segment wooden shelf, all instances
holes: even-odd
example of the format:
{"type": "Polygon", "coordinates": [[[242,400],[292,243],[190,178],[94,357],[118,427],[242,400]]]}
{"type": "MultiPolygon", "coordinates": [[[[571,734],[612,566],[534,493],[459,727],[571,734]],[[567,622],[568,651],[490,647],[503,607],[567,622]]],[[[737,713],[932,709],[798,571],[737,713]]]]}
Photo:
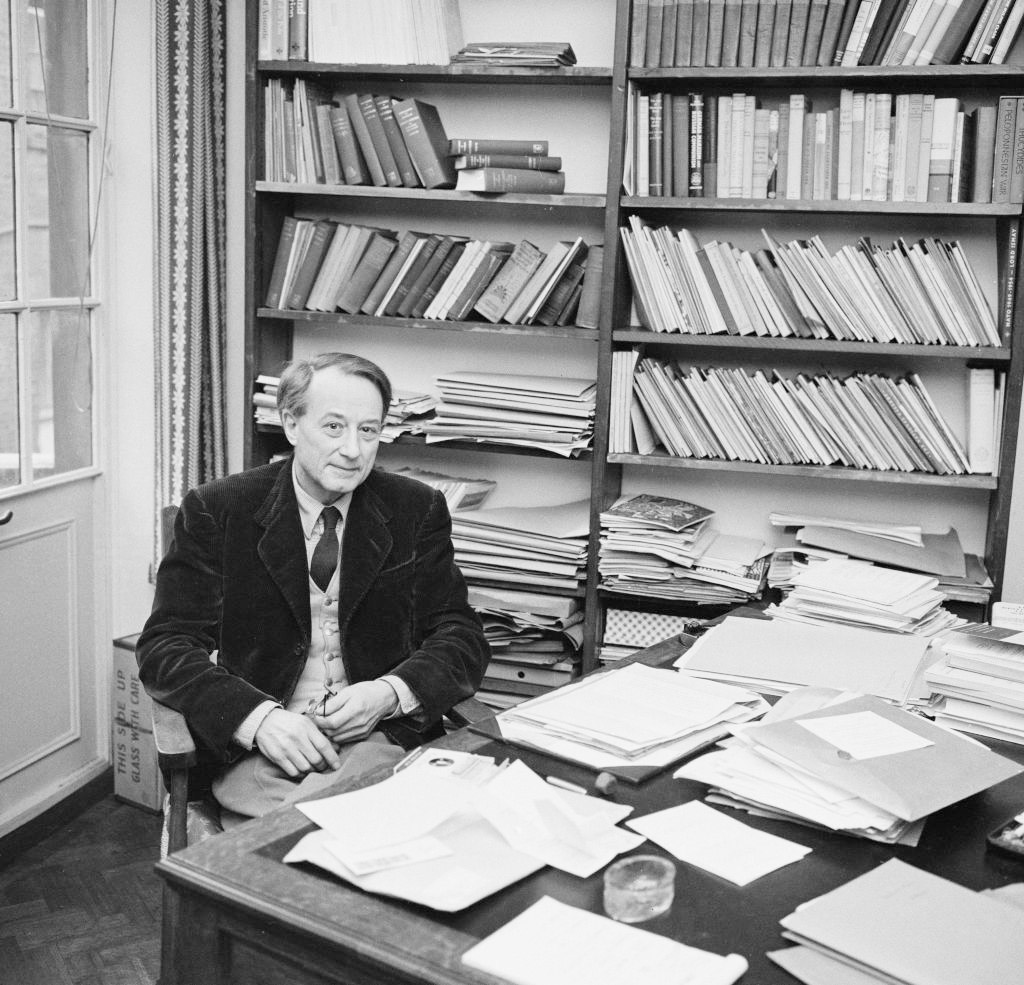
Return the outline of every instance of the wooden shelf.
{"type": "Polygon", "coordinates": [[[340,312],[331,313],[267,308],[258,308],[257,317],[299,323],[323,331],[342,326],[352,327],[359,326],[388,330],[461,332],[560,338],[593,343],[599,339],[598,330],[569,326],[516,325],[490,323],[485,321],[451,321],[395,317],[381,317],[340,312]]]}
{"type": "Polygon", "coordinates": [[[871,470],[837,466],[791,465],[766,465],[760,463],[705,459],[681,458],[662,453],[649,455],[610,453],[607,457],[608,463],[620,465],[635,465],[694,470],[706,470],[774,475],[780,478],[800,478],[910,485],[934,486],[970,490],[995,490],[998,486],[998,478],[990,475],[940,475],[925,473],[871,470]]]}
{"type": "Polygon", "coordinates": [[[834,355],[865,356],[875,360],[933,359],[983,363],[987,365],[1008,366],[1011,360],[1010,349],[988,346],[970,347],[946,345],[932,345],[744,336],[700,335],[654,332],[644,329],[618,329],[613,332],[613,341],[617,343],[680,347],[717,351],[730,351],[743,350],[761,354],[777,352],[794,353],[825,357],[834,355]]]}
{"type": "Polygon", "coordinates": [[[354,79],[420,83],[526,85],[611,85],[612,67],[588,66],[569,66],[558,68],[507,66],[496,66],[462,63],[443,65],[360,65],[295,61],[264,61],[257,64],[258,71],[268,75],[300,75],[304,77],[341,74],[354,79]]]}
{"type": "Polygon", "coordinates": [[[289,182],[256,181],[255,188],[258,193],[310,197],[355,198],[412,200],[495,206],[537,206],[552,210],[586,209],[602,211],[607,200],[603,194],[589,194],[573,193],[556,195],[550,194],[490,193],[434,189],[353,185],[302,184],[289,182]]]}
{"type": "Polygon", "coordinates": [[[871,202],[861,201],[753,199],[725,198],[691,198],[632,196],[621,196],[620,206],[625,209],[650,211],[771,212],[827,214],[844,214],[930,216],[944,218],[979,218],[1020,217],[1021,205],[1004,203],[871,202]]]}
{"type": "Polygon", "coordinates": [[[769,67],[707,67],[629,68],[626,76],[635,82],[684,80],[690,89],[701,83],[731,85],[737,81],[750,88],[762,89],[767,85],[792,83],[820,88],[834,86],[849,86],[861,82],[877,85],[884,81],[912,83],[914,89],[929,85],[952,84],[961,89],[970,85],[1010,85],[1013,92],[1020,88],[1021,67],[1017,65],[956,65],[917,66],[857,66],[845,67],[831,66],[769,67]]]}

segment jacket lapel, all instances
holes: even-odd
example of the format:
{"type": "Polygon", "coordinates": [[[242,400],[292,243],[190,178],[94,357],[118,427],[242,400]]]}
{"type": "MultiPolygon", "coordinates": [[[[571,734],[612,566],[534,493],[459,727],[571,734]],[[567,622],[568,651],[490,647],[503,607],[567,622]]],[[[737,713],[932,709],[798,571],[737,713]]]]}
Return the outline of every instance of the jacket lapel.
{"type": "Polygon", "coordinates": [[[392,547],[393,538],[388,525],[391,515],[381,500],[369,487],[372,483],[372,476],[354,491],[344,528],[342,543],[339,600],[340,627],[343,633],[351,615],[380,571],[392,547]]]}
{"type": "Polygon", "coordinates": [[[265,529],[257,546],[257,552],[272,579],[279,588],[303,633],[303,638],[308,641],[311,633],[308,576],[308,570],[297,502],[293,486],[291,462],[291,457],[284,462],[272,489],[255,515],[255,522],[265,529]]]}

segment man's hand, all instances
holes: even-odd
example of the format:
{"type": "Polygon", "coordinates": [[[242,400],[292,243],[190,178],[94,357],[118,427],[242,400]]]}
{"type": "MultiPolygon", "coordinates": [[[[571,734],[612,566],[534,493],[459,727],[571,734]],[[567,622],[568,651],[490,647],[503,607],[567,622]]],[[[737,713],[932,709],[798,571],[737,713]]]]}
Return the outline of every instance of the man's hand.
{"type": "Polygon", "coordinates": [[[316,726],[335,743],[356,741],[369,735],[380,720],[396,711],[399,704],[396,692],[387,681],[376,680],[361,682],[345,687],[327,701],[325,714],[310,716],[316,726]]]}
{"type": "Polygon", "coordinates": [[[254,744],[262,754],[276,764],[290,777],[300,777],[313,771],[322,772],[339,769],[342,763],[330,740],[309,717],[276,707],[266,716],[255,734],[254,744]]]}

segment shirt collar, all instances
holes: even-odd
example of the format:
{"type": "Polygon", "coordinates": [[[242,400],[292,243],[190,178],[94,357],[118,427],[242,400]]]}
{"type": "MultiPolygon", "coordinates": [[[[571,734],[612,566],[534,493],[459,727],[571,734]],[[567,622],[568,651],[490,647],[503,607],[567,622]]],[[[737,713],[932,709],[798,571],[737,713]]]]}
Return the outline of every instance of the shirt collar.
{"type": "MultiPolygon", "coordinates": [[[[325,506],[305,491],[301,486],[297,478],[295,462],[293,458],[292,471],[292,481],[298,505],[300,520],[304,535],[307,540],[311,538],[317,522],[325,506]]],[[[351,492],[343,494],[330,504],[339,510],[343,523],[351,498],[351,492]]]]}

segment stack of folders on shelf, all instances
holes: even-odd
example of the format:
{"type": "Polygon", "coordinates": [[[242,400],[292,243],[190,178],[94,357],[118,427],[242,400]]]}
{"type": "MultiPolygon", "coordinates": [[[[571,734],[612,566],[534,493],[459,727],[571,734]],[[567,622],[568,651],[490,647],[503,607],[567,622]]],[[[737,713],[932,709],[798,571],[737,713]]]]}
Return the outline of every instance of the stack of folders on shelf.
{"type": "Polygon", "coordinates": [[[468,43],[452,58],[452,62],[496,66],[523,67],[557,67],[575,65],[578,60],[569,42],[500,42],[478,42],[468,43]]]}
{"type": "MultiPolygon", "coordinates": [[[[988,601],[993,587],[981,557],[963,552],[957,531],[953,528],[937,533],[924,532],[919,526],[861,522],[823,517],[802,517],[773,513],[769,518],[773,525],[794,528],[799,547],[781,550],[786,553],[809,551],[804,557],[804,565],[835,557],[852,557],[884,566],[935,575],[939,580],[938,588],[947,599],[983,603],[988,601]],[[893,534],[906,531],[905,539],[893,534]]],[[[769,584],[785,584],[788,579],[774,578],[769,570],[769,584]]]]}
{"type": "Polygon", "coordinates": [[[762,230],[767,248],[750,252],[716,240],[701,246],[690,230],[648,227],[638,216],[629,216],[629,229],[620,229],[640,321],[650,331],[711,335],[718,334],[968,346],[1000,346],[1001,342],[995,315],[960,244],[933,239],[908,243],[899,239],[887,250],[864,238],[831,254],[819,237],[782,244],[762,230]]]}
{"type": "Polygon", "coordinates": [[[498,714],[496,723],[502,738],[513,743],[540,749],[557,757],[599,768],[636,782],[725,736],[731,725],[749,721],[766,711],[767,703],[757,695],[735,687],[687,677],[675,671],[631,664],[587,677],[498,714]]]}
{"type": "Polygon", "coordinates": [[[781,697],[761,721],[736,730],[726,747],[706,754],[678,768],[676,776],[710,785],[707,801],[890,844],[916,844],[928,815],[1022,772],[1022,767],[976,742],[871,695],[855,695],[826,688],[801,688],[781,697]]]}
{"type": "Polygon", "coordinates": [[[532,586],[560,589],[573,595],[582,583],[585,573],[589,519],[589,504],[587,499],[561,505],[538,507],[500,507],[455,513],[452,524],[456,561],[466,578],[472,581],[498,582],[510,587],[522,586],[528,590],[532,586]]]}
{"type": "Polygon", "coordinates": [[[705,604],[723,604],[743,602],[760,596],[767,575],[769,548],[759,539],[722,534],[711,529],[707,521],[714,511],[689,503],[649,494],[621,497],[610,509],[602,512],[599,566],[602,588],[610,592],[705,604]]]}
{"type": "Polygon", "coordinates": [[[442,397],[436,415],[424,428],[428,443],[458,440],[533,448],[572,458],[590,446],[597,388],[592,380],[572,378],[461,371],[440,375],[436,381],[442,397]]]}
{"type": "Polygon", "coordinates": [[[931,691],[925,680],[926,667],[938,656],[929,649],[930,640],[920,637],[838,625],[816,625],[742,616],[730,616],[706,631],[674,664],[685,673],[754,690],[761,694],[782,695],[806,686],[823,687],[873,695],[898,705],[929,706],[931,691]]]}
{"type": "Polygon", "coordinates": [[[388,229],[287,216],[284,220],[264,300],[267,308],[369,315],[376,317],[408,317],[450,321],[471,320],[481,316],[492,323],[531,324],[548,326],[577,324],[596,328],[603,254],[601,247],[588,248],[581,238],[558,242],[545,251],[524,240],[517,245],[453,234],[406,231],[400,234],[388,229]]]}
{"type": "Polygon", "coordinates": [[[767,953],[769,958],[799,980],[810,985],[833,985],[840,982],[880,985],[1003,985],[1018,978],[1024,962],[1024,910],[1000,890],[977,892],[893,858],[829,892],[799,905],[795,911],[782,919],[782,935],[796,945],[767,953]]]}
{"type": "Polygon", "coordinates": [[[662,613],[656,613],[610,607],[605,610],[605,620],[599,657],[602,663],[611,663],[629,656],[638,651],[687,632],[693,621],[686,617],[662,613]]]}
{"type": "Polygon", "coordinates": [[[966,111],[958,97],[919,93],[870,92],[840,89],[838,104],[813,102],[806,93],[793,93],[781,100],[766,101],[740,91],[720,96],[698,93],[642,92],[632,85],[627,106],[628,129],[623,183],[627,194],[640,196],[853,201],[1019,203],[1024,200],[1024,177],[1013,167],[1024,141],[1024,103],[1014,94],[966,111]]]}
{"type": "Polygon", "coordinates": [[[1020,31],[1022,15],[1020,0],[968,0],[947,6],[935,0],[799,0],[635,0],[630,35],[630,64],[635,67],[795,67],[799,66],[918,65],[962,63],[1002,64],[1020,31]]]}
{"type": "Polygon", "coordinates": [[[781,602],[769,606],[765,611],[773,618],[820,624],[836,624],[930,637],[943,633],[965,623],[942,606],[945,597],[936,576],[884,567],[857,559],[837,558],[812,565],[794,578],[794,587],[781,602]]]}
{"type": "Polygon", "coordinates": [[[403,467],[393,470],[397,474],[402,474],[431,486],[441,492],[445,499],[450,512],[458,510],[471,510],[479,508],[496,487],[496,482],[491,479],[456,477],[417,468],[403,467]]]}
{"type": "Polygon", "coordinates": [[[583,636],[583,614],[579,599],[512,589],[492,588],[469,585],[469,602],[481,617],[492,655],[481,687],[476,696],[493,707],[508,707],[569,682],[574,672],[583,636]]]}
{"type": "MultiPolygon", "coordinates": [[[[939,412],[919,375],[912,373],[901,379],[863,372],[843,378],[831,374],[783,376],[776,371],[748,373],[738,368],[690,367],[622,350],[621,362],[635,362],[631,389],[613,385],[611,420],[623,423],[611,431],[610,452],[651,454],[660,445],[674,457],[740,461],[777,465],[819,465],[947,475],[971,472],[967,452],[939,412]]],[[[613,359],[613,384],[631,374],[616,374],[613,359]]]]}
{"type": "Polygon", "coordinates": [[[454,138],[449,141],[448,150],[457,176],[455,190],[495,193],[561,194],[565,189],[565,176],[562,170],[562,157],[550,154],[549,141],[493,138],[454,138]]]}
{"type": "Polygon", "coordinates": [[[344,64],[446,64],[464,43],[459,4],[454,0],[340,0],[261,0],[257,55],[260,60],[292,60],[344,64]]]}
{"type": "Polygon", "coordinates": [[[990,625],[969,625],[947,634],[936,643],[943,657],[927,671],[927,680],[935,693],[943,698],[935,720],[959,730],[1018,743],[1024,742],[1024,636],[1018,628],[1007,628],[990,625]]]}
{"type": "Polygon", "coordinates": [[[279,377],[262,374],[259,374],[255,380],[253,398],[255,424],[276,427],[281,427],[281,420],[277,405],[277,394],[279,383],[279,377]]]}

